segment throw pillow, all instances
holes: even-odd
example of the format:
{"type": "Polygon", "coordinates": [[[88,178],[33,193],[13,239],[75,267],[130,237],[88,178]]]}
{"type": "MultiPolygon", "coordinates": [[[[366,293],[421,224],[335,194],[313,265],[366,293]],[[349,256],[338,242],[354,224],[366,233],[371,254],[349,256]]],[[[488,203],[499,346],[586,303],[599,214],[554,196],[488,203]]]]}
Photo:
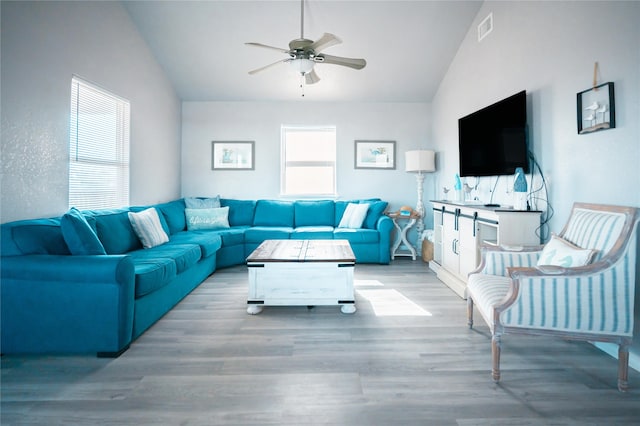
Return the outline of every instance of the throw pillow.
{"type": "Polygon", "coordinates": [[[184,199],[186,208],[195,209],[219,208],[221,207],[220,203],[220,199],[219,195],[212,198],[206,198],[188,197],[184,199]]]}
{"type": "Polygon", "coordinates": [[[161,245],[169,241],[169,237],[163,228],[161,224],[157,210],[154,208],[150,208],[139,212],[128,212],[128,216],[133,229],[140,240],[144,248],[146,249],[161,245]]]}
{"type": "Polygon", "coordinates": [[[377,222],[387,207],[388,203],[385,201],[367,201],[366,203],[370,206],[365,219],[364,223],[364,227],[370,229],[376,229],[377,222]]]}
{"type": "Polygon", "coordinates": [[[597,251],[590,249],[582,249],[553,234],[551,240],[545,245],[536,266],[551,265],[565,267],[574,267],[588,265],[597,251]]]}
{"type": "Polygon", "coordinates": [[[369,204],[361,204],[349,203],[346,208],[341,220],[338,226],[340,228],[351,228],[356,229],[361,228],[369,208],[369,204]]]}
{"type": "Polygon", "coordinates": [[[219,207],[221,208],[198,209],[185,208],[185,212],[187,223],[187,230],[208,230],[229,228],[228,215],[229,207],[219,207]]]}
{"type": "Polygon", "coordinates": [[[73,206],[69,211],[62,216],[60,224],[63,238],[68,247],[72,255],[106,255],[105,249],[94,230],[90,226],[83,214],[73,206]]]}

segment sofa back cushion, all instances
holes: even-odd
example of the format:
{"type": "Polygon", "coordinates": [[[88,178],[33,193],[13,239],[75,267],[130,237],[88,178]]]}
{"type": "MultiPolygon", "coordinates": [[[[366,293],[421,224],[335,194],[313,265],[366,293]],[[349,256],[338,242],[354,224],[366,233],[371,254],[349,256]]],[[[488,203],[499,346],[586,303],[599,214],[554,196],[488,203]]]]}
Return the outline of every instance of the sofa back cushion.
{"type": "Polygon", "coordinates": [[[163,217],[169,229],[169,234],[173,234],[186,230],[185,203],[183,199],[178,200],[160,204],[154,206],[163,217]]]}
{"type": "Polygon", "coordinates": [[[1,252],[3,256],[12,256],[28,254],[40,254],[69,255],[70,252],[63,238],[60,225],[60,221],[57,217],[52,219],[39,219],[19,221],[3,224],[0,233],[2,241],[1,248],[1,252]]]}
{"type": "Polygon", "coordinates": [[[310,226],[334,226],[334,216],[335,214],[334,201],[330,200],[319,200],[315,201],[307,200],[296,201],[294,205],[294,217],[295,227],[310,226]]]}
{"type": "Polygon", "coordinates": [[[128,209],[115,209],[111,210],[101,210],[84,212],[87,217],[94,217],[96,224],[96,232],[100,241],[101,241],[107,254],[124,254],[142,248],[139,238],[135,233],[128,217],[128,209]]]}
{"type": "Polygon", "coordinates": [[[253,226],[269,226],[292,227],[294,226],[294,203],[291,201],[267,200],[258,200],[256,206],[253,226]]]}
{"type": "Polygon", "coordinates": [[[252,200],[221,199],[220,203],[222,207],[229,207],[228,219],[230,227],[239,226],[250,226],[253,224],[255,207],[256,207],[256,201],[252,200]]]}
{"type": "Polygon", "coordinates": [[[60,223],[63,237],[71,253],[75,255],[106,255],[105,250],[96,233],[95,229],[91,227],[83,214],[73,206],[69,211],[62,216],[60,223]]]}
{"type": "Polygon", "coordinates": [[[364,222],[363,227],[369,229],[376,229],[377,222],[387,208],[388,204],[386,201],[365,201],[369,204],[369,208],[364,222]]]}

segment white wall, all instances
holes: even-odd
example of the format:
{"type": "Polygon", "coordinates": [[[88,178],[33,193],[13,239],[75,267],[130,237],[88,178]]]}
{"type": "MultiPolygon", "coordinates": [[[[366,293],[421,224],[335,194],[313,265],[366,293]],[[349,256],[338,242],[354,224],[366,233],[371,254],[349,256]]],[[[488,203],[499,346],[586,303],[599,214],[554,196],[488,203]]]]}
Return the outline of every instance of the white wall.
{"type": "Polygon", "coordinates": [[[132,204],[146,204],[180,197],[180,102],[166,77],[135,28],[126,12],[118,2],[1,2],[2,46],[1,104],[2,112],[2,195],[1,222],[25,218],[59,215],[68,209],[68,156],[70,91],[71,77],[75,74],[131,101],[131,156],[130,195],[132,204]]]}
{"type": "MultiPolygon", "coordinates": [[[[442,151],[438,187],[442,196],[442,186],[452,186],[454,175],[458,170],[457,120],[463,116],[521,90],[528,92],[528,114],[532,147],[545,175],[549,179],[550,201],[555,211],[550,228],[557,233],[566,220],[573,201],[579,201],[640,206],[640,67],[640,2],[498,2],[488,1],[480,10],[446,75],[433,102],[433,135],[437,150],[442,151]],[[599,83],[611,81],[615,83],[616,128],[585,135],[577,135],[576,112],[576,94],[592,86],[593,68],[595,61],[599,62],[599,83]],[[494,29],[482,42],[477,43],[477,26],[491,11],[493,15],[494,29]]],[[[502,177],[493,201],[511,203],[505,189],[512,184],[512,178],[502,177]]],[[[495,178],[482,178],[481,183],[481,199],[491,198],[487,190],[495,183],[495,178]]]]}
{"type": "MultiPolygon", "coordinates": [[[[417,190],[415,176],[405,172],[405,151],[420,148],[432,149],[433,145],[429,137],[431,124],[429,103],[327,103],[309,102],[305,101],[272,103],[238,102],[187,102],[183,104],[182,191],[184,196],[219,195],[230,198],[280,198],[280,131],[282,125],[335,125],[337,129],[337,186],[339,198],[344,199],[368,197],[379,197],[390,203],[390,210],[395,210],[404,205],[416,206],[417,190]],[[255,140],[255,171],[211,171],[211,144],[212,140],[229,141],[255,140]],[[396,170],[372,170],[354,169],[354,140],[396,140],[396,170]]],[[[433,196],[433,182],[428,175],[425,181],[424,198],[428,199],[433,196]]]]}
{"type": "MultiPolygon", "coordinates": [[[[544,173],[550,180],[550,201],[556,212],[550,223],[550,231],[559,232],[566,221],[574,201],[640,206],[640,24],[640,2],[499,2],[487,1],[480,10],[446,75],[433,102],[433,142],[441,153],[437,186],[452,186],[454,174],[458,171],[457,120],[463,116],[523,89],[528,91],[528,116],[533,149],[544,173]],[[576,110],[576,94],[591,87],[593,76],[593,65],[599,61],[598,83],[615,82],[616,128],[586,135],[577,135],[576,110]],[[492,11],[495,29],[481,42],[477,42],[476,27],[492,11]]],[[[631,366],[640,370],[640,270],[636,277],[636,330],[631,355],[631,366]]],[[[513,180],[502,177],[493,200],[506,203],[511,201],[505,191],[513,180]]],[[[488,190],[496,178],[482,178],[480,197],[486,201],[490,196],[488,190]]]]}

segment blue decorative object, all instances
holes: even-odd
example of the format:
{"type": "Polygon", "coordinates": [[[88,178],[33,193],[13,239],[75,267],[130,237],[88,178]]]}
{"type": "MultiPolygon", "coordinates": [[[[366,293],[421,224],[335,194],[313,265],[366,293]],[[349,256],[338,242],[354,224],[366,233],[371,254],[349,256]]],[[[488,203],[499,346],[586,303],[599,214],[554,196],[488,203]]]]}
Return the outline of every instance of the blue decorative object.
{"type": "Polygon", "coordinates": [[[454,190],[460,190],[462,189],[462,185],[460,177],[458,174],[455,174],[455,181],[454,190]]]}
{"type": "Polygon", "coordinates": [[[515,171],[514,190],[514,192],[527,192],[528,186],[527,188],[527,183],[523,169],[521,167],[517,167],[515,171]]]}

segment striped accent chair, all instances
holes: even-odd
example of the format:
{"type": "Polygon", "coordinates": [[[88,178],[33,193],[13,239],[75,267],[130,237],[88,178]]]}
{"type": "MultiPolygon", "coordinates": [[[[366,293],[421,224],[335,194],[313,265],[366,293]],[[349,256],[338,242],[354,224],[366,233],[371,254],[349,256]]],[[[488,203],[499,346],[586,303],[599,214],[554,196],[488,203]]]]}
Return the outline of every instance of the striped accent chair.
{"type": "Polygon", "coordinates": [[[500,343],[503,334],[512,333],[539,335],[547,334],[564,338],[591,341],[610,342],[618,345],[618,389],[625,392],[628,388],[628,349],[633,338],[637,232],[640,210],[635,208],[581,203],[575,203],[568,221],[559,236],[578,248],[595,250],[592,261],[586,265],[570,267],[537,265],[544,246],[528,247],[518,249],[483,246],[481,265],[469,275],[467,293],[469,328],[473,326],[474,305],[490,328],[492,339],[492,378],[497,383],[500,379],[500,343]]]}

